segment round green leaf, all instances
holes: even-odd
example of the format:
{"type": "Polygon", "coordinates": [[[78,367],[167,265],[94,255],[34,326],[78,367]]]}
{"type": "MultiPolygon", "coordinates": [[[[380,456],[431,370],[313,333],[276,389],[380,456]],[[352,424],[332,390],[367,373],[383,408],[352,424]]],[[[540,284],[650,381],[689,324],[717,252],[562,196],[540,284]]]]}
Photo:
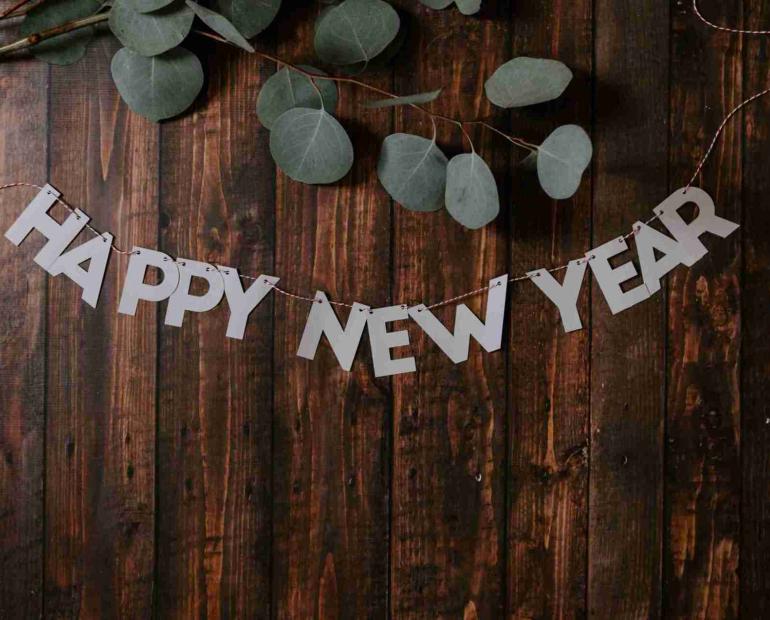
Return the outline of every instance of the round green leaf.
{"type": "Polygon", "coordinates": [[[351,168],[353,161],[353,148],[347,133],[337,120],[326,111],[308,108],[292,108],[279,117],[273,125],[270,137],[270,150],[273,158],[279,167],[291,178],[299,182],[315,184],[332,183],[343,177],[351,168]]]}
{"type": "Polygon", "coordinates": [[[153,56],[164,53],[180,44],[186,37],[190,31],[195,16],[191,9],[183,4],[175,3],[158,11],[146,14],[137,12],[128,6],[124,0],[117,0],[110,12],[109,23],[110,28],[123,45],[143,56],[153,56]]]}
{"type": "MultiPolygon", "coordinates": [[[[316,84],[321,93],[321,97],[313,86],[310,79],[304,75],[287,67],[282,69],[271,76],[265,83],[260,91],[257,101],[257,114],[264,127],[271,129],[276,119],[288,110],[297,107],[319,109],[324,108],[328,113],[333,113],[336,108],[338,95],[336,85],[330,80],[317,80],[316,84]],[[323,96],[323,106],[321,100],[323,96]]],[[[302,69],[310,73],[321,75],[326,75],[323,71],[306,65],[299,65],[302,69]]]]}
{"type": "Polygon", "coordinates": [[[152,57],[144,57],[126,48],[121,48],[113,57],[111,67],[113,79],[121,96],[133,111],[151,120],[156,121],[174,116],[182,112],[190,106],[202,88],[204,79],[202,66],[198,58],[192,53],[182,48],[175,48],[161,55],[152,57]]]}
{"type": "Polygon", "coordinates": [[[281,5],[281,0],[217,0],[216,6],[223,15],[228,18],[244,37],[251,38],[258,34],[267,28],[275,18],[281,5]]]}
{"type": "Polygon", "coordinates": [[[481,0],[454,0],[460,12],[465,15],[472,15],[479,12],[481,5],[481,0]]]}
{"type": "Polygon", "coordinates": [[[447,180],[445,196],[447,209],[453,218],[469,229],[479,229],[495,219],[499,212],[499,198],[496,182],[492,173],[484,160],[475,153],[465,153],[453,157],[449,162],[447,169],[447,180]]]}
{"type": "Polygon", "coordinates": [[[582,175],[591,160],[592,154],[592,144],[589,136],[582,128],[576,125],[565,125],[558,128],[548,136],[539,148],[537,158],[537,169],[539,181],[545,192],[553,199],[565,199],[571,197],[577,190],[581,181],[582,175]]]}
{"type": "Polygon", "coordinates": [[[406,105],[421,104],[428,103],[436,99],[440,95],[442,88],[437,90],[409,95],[388,98],[371,101],[364,104],[364,107],[372,109],[391,107],[406,105]]]}
{"type": "Polygon", "coordinates": [[[387,3],[382,0],[344,0],[343,2],[327,10],[319,19],[316,25],[314,44],[317,55],[324,61],[336,65],[353,65],[357,63],[366,63],[385,50],[398,34],[400,23],[400,19],[396,11],[387,3]]]}
{"type": "Polygon", "coordinates": [[[533,151],[528,154],[525,158],[519,161],[517,165],[523,169],[529,171],[537,171],[537,151],[533,151]]]}
{"type": "Polygon", "coordinates": [[[146,13],[158,10],[172,3],[175,0],[125,0],[128,7],[140,13],[146,13]]]}
{"type": "Polygon", "coordinates": [[[233,44],[253,54],[254,49],[229,20],[223,16],[191,0],[186,0],[186,5],[191,8],[197,17],[212,30],[220,35],[233,44]]]}
{"type": "Polygon", "coordinates": [[[481,5],[481,0],[419,0],[422,4],[430,8],[439,10],[448,7],[454,2],[462,14],[469,15],[477,13],[480,9],[481,5]]]}
{"type": "Polygon", "coordinates": [[[501,65],[485,83],[486,96],[495,105],[506,108],[521,107],[549,101],[560,96],[572,79],[572,71],[560,61],[525,57],[517,57],[501,65]]]}
{"type": "Polygon", "coordinates": [[[422,4],[432,9],[440,10],[445,8],[452,4],[454,0],[419,0],[422,4]]]}
{"type": "MultiPolygon", "coordinates": [[[[28,12],[20,28],[20,34],[25,37],[76,19],[84,18],[95,13],[101,4],[98,0],[48,0],[44,3],[36,6],[28,12]]],[[[36,45],[31,48],[32,53],[39,59],[45,62],[58,65],[67,65],[79,61],[85,53],[86,48],[93,36],[94,27],[87,27],[51,38],[36,45]]]]}
{"type": "Polygon", "coordinates": [[[350,65],[337,65],[338,73],[353,77],[359,75],[368,69],[377,70],[387,69],[391,63],[400,53],[404,46],[407,39],[407,28],[399,28],[398,32],[393,40],[388,44],[386,48],[375,57],[369,61],[358,62],[350,65]]]}
{"type": "Polygon", "coordinates": [[[377,168],[377,173],[380,181],[390,196],[397,202],[408,209],[421,212],[435,211],[441,208],[446,186],[447,172],[447,158],[432,140],[411,134],[397,133],[386,137],[383,143],[377,168]]]}

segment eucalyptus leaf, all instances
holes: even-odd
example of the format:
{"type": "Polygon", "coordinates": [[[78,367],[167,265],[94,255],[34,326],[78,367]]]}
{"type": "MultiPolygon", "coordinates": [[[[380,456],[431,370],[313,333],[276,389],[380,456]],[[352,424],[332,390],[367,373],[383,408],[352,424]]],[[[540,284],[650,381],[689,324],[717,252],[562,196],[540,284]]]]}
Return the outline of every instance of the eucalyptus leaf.
{"type": "Polygon", "coordinates": [[[203,70],[199,59],[190,51],[177,47],[161,55],[150,57],[144,57],[127,48],[122,48],[114,55],[111,65],[112,76],[120,95],[133,111],[151,120],[156,121],[174,116],[182,112],[191,105],[203,86],[203,70]]]}
{"type": "Polygon", "coordinates": [[[373,60],[367,63],[366,67],[370,67],[374,69],[388,68],[389,63],[394,60],[404,47],[408,37],[409,28],[408,28],[410,16],[408,14],[396,9],[399,16],[399,28],[397,34],[384,50],[377,55],[373,60]]]}
{"type": "Polygon", "coordinates": [[[250,44],[227,18],[213,11],[190,0],[186,0],[186,4],[206,26],[235,45],[249,52],[253,53],[254,49],[250,44]]]}
{"type": "Polygon", "coordinates": [[[404,105],[419,104],[431,102],[437,98],[441,92],[441,88],[433,91],[404,96],[382,99],[364,103],[364,108],[383,108],[404,105]]]}
{"type": "Polygon", "coordinates": [[[270,151],[276,163],[290,178],[303,183],[318,184],[332,183],[345,176],[352,166],[354,156],[352,143],[344,129],[336,119],[326,111],[309,108],[292,108],[280,116],[273,125],[270,137],[270,151]]]}
{"type": "Polygon", "coordinates": [[[128,6],[125,0],[116,0],[109,17],[109,25],[111,30],[124,46],[129,48],[143,56],[153,56],[164,53],[180,44],[190,32],[195,15],[191,9],[183,4],[175,3],[153,13],[139,13],[128,6]]]}
{"type": "Polygon", "coordinates": [[[337,65],[353,65],[357,63],[367,63],[386,49],[399,32],[400,19],[394,8],[382,0],[345,0],[341,3],[331,8],[320,17],[316,25],[314,42],[316,53],[324,62],[337,65]]]}
{"type": "MultiPolygon", "coordinates": [[[[261,89],[257,101],[257,114],[263,126],[270,130],[278,117],[288,110],[297,107],[319,109],[324,108],[328,113],[333,113],[337,104],[338,95],[336,86],[332,80],[319,80],[315,82],[321,95],[316,90],[308,77],[287,67],[272,75],[265,83],[261,89]]],[[[309,73],[321,75],[326,75],[323,71],[307,65],[298,66],[309,73]]]]}
{"type": "Polygon", "coordinates": [[[435,211],[441,208],[446,186],[447,172],[447,158],[436,145],[435,141],[411,134],[398,133],[387,136],[384,140],[377,167],[377,174],[384,188],[393,199],[408,209],[421,212],[435,211]]]}
{"type": "Polygon", "coordinates": [[[454,3],[455,3],[462,14],[469,15],[477,13],[481,7],[481,0],[419,0],[422,4],[430,8],[438,10],[444,9],[454,3]]]}
{"type": "Polygon", "coordinates": [[[537,171],[537,151],[533,151],[528,154],[525,158],[518,162],[518,166],[523,169],[530,171],[537,171]]]}
{"type": "Polygon", "coordinates": [[[345,75],[354,76],[362,73],[367,70],[390,70],[389,65],[398,55],[404,47],[407,37],[407,28],[404,27],[405,23],[404,19],[409,17],[407,13],[406,17],[399,12],[400,26],[399,30],[395,38],[388,44],[386,48],[370,61],[357,63],[350,65],[337,65],[338,73],[345,75]]]}
{"type": "Polygon", "coordinates": [[[421,4],[422,4],[432,9],[439,10],[446,8],[452,4],[455,0],[420,0],[421,4]]]}
{"type": "Polygon", "coordinates": [[[499,214],[499,197],[496,182],[492,173],[485,161],[475,153],[465,153],[453,157],[449,162],[447,169],[447,181],[445,195],[446,207],[452,217],[466,227],[470,229],[478,229],[491,222],[499,214]]]}
{"type": "Polygon", "coordinates": [[[274,20],[281,5],[281,0],[217,0],[216,5],[219,10],[238,30],[245,38],[249,39],[264,31],[274,20]]]}
{"type": "Polygon", "coordinates": [[[388,69],[389,65],[393,60],[402,50],[407,39],[407,28],[404,27],[404,17],[399,12],[400,26],[397,34],[393,40],[388,44],[386,48],[375,57],[369,61],[359,62],[348,65],[337,65],[337,72],[342,75],[353,76],[359,75],[368,69],[375,70],[388,69]]]}
{"type": "Polygon", "coordinates": [[[175,0],[124,0],[129,8],[141,13],[146,13],[158,10],[172,3],[175,0]]]}
{"type": "Polygon", "coordinates": [[[517,57],[501,65],[485,83],[486,96],[493,104],[505,108],[521,107],[550,101],[560,96],[572,79],[573,74],[567,66],[557,60],[522,57],[517,57]]]}
{"type": "Polygon", "coordinates": [[[465,15],[472,15],[479,12],[481,7],[481,0],[454,0],[460,12],[465,15]]]}
{"type": "MultiPolygon", "coordinates": [[[[37,5],[28,12],[23,21],[20,28],[20,34],[25,37],[76,19],[84,18],[93,14],[99,9],[100,2],[96,0],[48,0],[44,3],[37,5]]],[[[93,27],[88,27],[60,35],[39,43],[31,48],[32,53],[39,59],[50,64],[63,65],[71,64],[81,59],[85,53],[86,48],[93,36],[94,31],[93,27]]]]}
{"type": "Polygon", "coordinates": [[[545,192],[553,199],[565,199],[571,197],[577,190],[581,181],[582,175],[592,158],[592,144],[589,136],[582,128],[576,125],[563,125],[550,134],[538,149],[537,162],[537,169],[539,181],[545,192]]]}

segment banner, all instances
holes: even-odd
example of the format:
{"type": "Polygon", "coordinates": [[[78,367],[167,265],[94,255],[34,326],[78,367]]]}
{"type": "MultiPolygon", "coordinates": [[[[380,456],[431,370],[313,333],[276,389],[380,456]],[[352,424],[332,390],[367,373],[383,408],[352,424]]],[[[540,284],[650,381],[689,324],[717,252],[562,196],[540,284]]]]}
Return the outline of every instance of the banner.
{"type": "MultiPolygon", "coordinates": [[[[263,275],[256,277],[241,275],[236,268],[172,256],[150,249],[135,246],[131,252],[117,312],[134,316],[139,303],[167,301],[164,324],[180,328],[187,312],[207,313],[225,300],[230,314],[224,337],[242,340],[251,312],[274,291],[311,304],[297,356],[313,360],[321,340],[326,339],[343,370],[350,370],[364,332],[368,334],[375,376],[380,377],[417,371],[414,357],[394,356],[395,351],[409,345],[408,331],[392,327],[392,323],[412,319],[454,364],[468,360],[471,337],[488,353],[501,349],[508,283],[529,280],[557,307],[566,333],[584,327],[576,305],[589,267],[613,315],[634,306],[660,290],[660,280],[680,264],[689,268],[708,253],[700,238],[707,233],[725,238],[740,226],[716,215],[714,202],[702,188],[680,188],[654,209],[649,221],[634,223],[631,233],[599,245],[580,258],[556,268],[532,270],[519,277],[498,276],[478,290],[427,306],[402,304],[379,308],[358,302],[351,304],[330,301],[324,292],[318,290],[313,297],[294,294],[279,288],[277,276],[263,275]],[[459,300],[487,291],[486,307],[482,319],[459,300]],[[452,329],[442,323],[430,309],[457,303],[452,329]],[[628,239],[634,237],[639,272],[631,259],[621,262],[620,256],[629,252],[628,239]],[[695,204],[698,213],[687,222],[679,211],[685,204],[695,204]],[[206,292],[200,295],[189,292],[194,278],[206,283],[206,292]],[[156,268],[162,276],[156,284],[147,283],[147,269],[156,268]],[[334,305],[350,307],[344,326],[334,309],[334,305]],[[668,234],[649,225],[658,219],[668,234]],[[640,276],[641,283],[631,287],[623,285],[640,276]],[[561,283],[554,275],[564,271],[561,283]]],[[[82,300],[96,308],[112,249],[116,251],[111,234],[95,231],[85,213],[64,203],[55,187],[45,185],[4,235],[18,247],[34,230],[48,240],[33,260],[52,276],[65,275],[82,288],[82,300]],[[58,202],[71,212],[63,223],[57,222],[48,212],[58,202]],[[72,249],[68,248],[85,227],[97,236],[72,249]]]]}

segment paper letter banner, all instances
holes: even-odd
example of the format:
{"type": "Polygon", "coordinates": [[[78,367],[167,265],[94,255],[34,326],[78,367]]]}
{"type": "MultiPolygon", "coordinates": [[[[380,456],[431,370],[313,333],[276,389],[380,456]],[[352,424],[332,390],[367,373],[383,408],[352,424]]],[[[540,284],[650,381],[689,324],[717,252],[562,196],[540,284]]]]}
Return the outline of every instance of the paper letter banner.
{"type": "Polygon", "coordinates": [[[490,281],[485,323],[482,323],[466,305],[461,304],[456,307],[454,333],[449,332],[424,304],[408,308],[408,314],[455,364],[468,360],[470,339],[472,335],[488,353],[501,349],[508,278],[507,274],[490,281]]]}
{"type": "Polygon", "coordinates": [[[405,373],[415,372],[416,368],[414,357],[405,357],[394,360],[391,356],[391,349],[409,345],[409,336],[406,330],[387,332],[387,323],[409,318],[408,311],[406,305],[400,305],[376,309],[369,312],[367,321],[374,369],[376,377],[388,376],[405,373]]]}
{"type": "Polygon", "coordinates": [[[590,263],[591,268],[598,283],[613,314],[616,314],[625,310],[649,297],[650,293],[644,285],[640,285],[626,292],[622,291],[621,284],[635,277],[637,273],[633,263],[627,262],[615,269],[610,266],[609,259],[627,250],[628,246],[626,240],[621,237],[591,250],[586,256],[590,263]]]}
{"type": "Polygon", "coordinates": [[[180,278],[180,274],[176,264],[169,256],[163,253],[143,248],[135,247],[131,255],[118,312],[129,315],[135,315],[139,299],[156,302],[169,298],[176,289],[180,278]],[[163,277],[159,284],[154,285],[144,284],[146,271],[148,266],[154,266],[161,270],[163,277]]]}
{"type": "MultiPolygon", "coordinates": [[[[654,209],[655,216],[646,222],[634,222],[632,232],[596,247],[580,258],[550,269],[535,269],[513,279],[504,274],[489,281],[488,286],[435,303],[400,304],[373,309],[359,302],[351,304],[329,300],[321,290],[311,297],[278,288],[279,277],[262,274],[257,278],[240,274],[237,268],[171,256],[155,250],[135,246],[130,255],[117,312],[135,316],[139,301],[166,302],[165,325],[181,327],[188,312],[203,313],[213,310],[225,298],[230,312],[225,337],[242,341],[250,315],[271,291],[285,296],[288,301],[311,305],[296,355],[312,361],[324,336],[342,368],[350,372],[364,332],[368,331],[374,373],[376,378],[416,372],[416,359],[409,354],[409,331],[390,324],[412,319],[455,365],[469,360],[471,337],[488,353],[501,349],[509,282],[530,282],[557,307],[565,333],[583,329],[577,306],[588,265],[613,315],[640,303],[661,289],[661,279],[681,264],[690,268],[708,252],[700,237],[708,233],[724,238],[736,231],[739,225],[716,215],[714,202],[704,190],[692,187],[677,190],[654,209]],[[483,321],[460,300],[486,292],[486,304],[483,321]],[[452,330],[432,310],[438,306],[456,305],[452,330]],[[639,275],[631,257],[621,260],[620,255],[629,252],[628,238],[634,236],[639,275]],[[690,202],[698,211],[688,223],[679,210],[690,202]],[[350,307],[344,328],[335,311],[334,305],[350,307]],[[146,282],[148,268],[160,272],[156,284],[146,282]],[[194,281],[206,285],[204,294],[190,292],[194,281]],[[642,284],[630,287],[627,283],[640,275],[642,284]],[[649,226],[657,218],[661,225],[649,226]]],[[[70,213],[61,224],[48,213],[60,199],[60,193],[50,185],[44,186],[4,235],[17,247],[35,231],[47,240],[33,260],[52,276],[65,275],[82,288],[82,300],[96,308],[111,253],[114,248],[112,234],[95,231],[86,214],[63,203],[70,213]],[[68,250],[85,228],[96,236],[68,250]]]]}
{"type": "Polygon", "coordinates": [[[636,246],[642,277],[646,287],[650,294],[660,291],[660,279],[680,264],[686,264],[688,258],[685,250],[682,245],[644,223],[636,222],[634,226],[636,246]],[[660,260],[656,260],[655,255],[656,249],[665,254],[660,260]]]}
{"type": "Polygon", "coordinates": [[[79,246],[63,254],[57,258],[48,270],[51,275],[55,276],[63,273],[83,288],[82,299],[92,307],[96,308],[111,251],[111,246],[113,239],[112,235],[104,232],[101,236],[94,238],[79,246]],[[80,265],[86,261],[90,261],[88,271],[84,270],[80,265]]]}
{"type": "Polygon", "coordinates": [[[297,355],[307,359],[314,359],[321,336],[325,334],[342,368],[346,370],[350,370],[366,324],[369,308],[356,302],[350,312],[347,324],[344,330],[341,326],[327,297],[323,292],[318,291],[311,309],[298,350],[297,355]]]}
{"type": "Polygon", "coordinates": [[[60,194],[51,185],[46,185],[5,234],[6,238],[18,247],[34,228],[49,240],[39,253],[35,256],[34,261],[47,271],[50,266],[71,243],[85,226],[89,219],[81,210],[75,210],[61,225],[48,215],[48,211],[55,203],[60,194]]]}
{"type": "Polygon", "coordinates": [[[577,309],[577,303],[588,262],[585,258],[569,261],[563,283],[560,285],[549,271],[542,269],[534,271],[528,273],[532,282],[553,302],[557,305],[562,319],[563,326],[566,332],[570,332],[582,329],[582,324],[577,309]]]}
{"type": "Polygon", "coordinates": [[[236,268],[221,266],[217,267],[224,280],[225,293],[230,310],[230,318],[225,336],[236,339],[243,339],[249,315],[278,282],[279,278],[262,274],[245,292],[242,285],[241,278],[236,268]]]}
{"type": "Polygon", "coordinates": [[[224,281],[218,271],[212,265],[188,259],[180,259],[176,261],[179,274],[179,280],[176,288],[169,299],[165,319],[165,323],[172,326],[181,327],[183,320],[186,311],[203,312],[209,311],[218,305],[224,294],[224,281]],[[207,293],[199,296],[190,294],[189,291],[193,276],[205,280],[209,283],[207,293]]]}
{"type": "Polygon", "coordinates": [[[684,247],[687,257],[686,266],[691,267],[707,253],[707,249],[699,239],[703,233],[709,232],[724,239],[737,229],[739,225],[715,215],[715,206],[713,201],[707,193],[700,188],[680,188],[656,208],[654,212],[671,233],[684,247]],[[678,212],[678,209],[689,202],[695,203],[698,208],[698,213],[693,221],[687,224],[678,212]]]}

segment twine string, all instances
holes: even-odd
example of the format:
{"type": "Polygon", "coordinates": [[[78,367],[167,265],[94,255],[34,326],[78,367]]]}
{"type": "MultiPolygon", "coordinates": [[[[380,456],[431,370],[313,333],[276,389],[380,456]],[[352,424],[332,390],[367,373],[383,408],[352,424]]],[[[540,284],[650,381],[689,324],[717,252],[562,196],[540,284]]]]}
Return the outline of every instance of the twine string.
{"type": "Polygon", "coordinates": [[[693,12],[704,24],[713,29],[734,34],[765,35],[770,35],[770,30],[756,30],[740,29],[717,24],[704,17],[699,8],[698,4],[698,0],[693,0],[692,2],[693,12]]]}
{"type": "MultiPolygon", "coordinates": [[[[698,163],[693,174],[683,191],[686,195],[712,154],[718,141],[727,125],[741,109],[769,93],[770,87],[744,100],[730,111],[723,119],[703,156],[698,163]]],[[[693,12],[699,20],[712,29],[735,34],[770,35],[770,30],[750,30],[734,28],[717,24],[704,17],[699,8],[697,0],[692,0],[693,12]]],[[[436,302],[425,307],[428,310],[439,308],[478,295],[503,284],[499,281],[465,293],[436,302]]],[[[264,283],[269,285],[277,293],[291,299],[312,303],[320,302],[316,297],[296,293],[283,288],[266,279],[264,283]]],[[[22,181],[0,185],[0,191],[12,188],[23,187],[36,189],[42,191],[40,186],[22,181]]],[[[536,272],[509,277],[508,283],[514,283],[541,276],[536,272]]],[[[126,251],[111,242],[111,250],[121,255],[140,254],[139,250],[126,251]]],[[[81,217],[74,208],[61,198],[57,196],[56,201],[77,217],[81,217]]],[[[88,222],[84,225],[91,233],[108,241],[107,237],[88,222]]],[[[624,242],[638,233],[641,227],[635,226],[630,232],[617,239],[624,242]]],[[[555,273],[568,269],[569,263],[544,270],[549,273],[555,273]]],[[[352,303],[329,300],[330,304],[341,307],[354,308],[352,303]]],[[[252,281],[258,281],[259,277],[238,273],[240,278],[252,281]]],[[[648,225],[660,217],[656,214],[644,222],[648,225]]],[[[588,262],[596,257],[591,255],[577,260],[588,262]]],[[[218,266],[214,265],[216,271],[221,271],[218,266]]],[[[179,259],[173,259],[182,264],[179,259]]],[[[401,305],[407,308],[407,303],[401,305]]]]}
{"type": "MultiPolygon", "coordinates": [[[[754,101],[770,93],[770,87],[751,96],[735,106],[723,120],[717,130],[709,146],[704,155],[699,162],[693,175],[685,188],[685,192],[690,188],[699,174],[712,153],[723,131],[732,118],[742,109],[754,101]]],[[[692,0],[692,4],[693,12],[700,21],[707,26],[715,30],[735,34],[762,35],[770,35],[770,30],[759,30],[741,29],[717,24],[706,18],[701,12],[698,4],[698,0],[692,0]]]]}
{"type": "MultiPolygon", "coordinates": [[[[476,296],[502,284],[498,281],[491,285],[487,285],[468,292],[427,305],[425,309],[430,310],[455,303],[464,299],[476,296]]],[[[291,299],[313,303],[319,303],[318,298],[293,292],[278,286],[267,279],[263,279],[263,283],[267,284],[277,293],[291,299]]],[[[0,191],[12,188],[21,187],[33,188],[42,192],[43,188],[35,184],[20,182],[14,182],[0,186],[0,191]]],[[[508,278],[508,283],[513,283],[531,279],[541,274],[532,272],[508,278]]],[[[55,197],[56,201],[77,218],[81,217],[75,208],[60,197],[55,197]]],[[[119,254],[128,256],[141,254],[140,250],[124,251],[111,242],[111,250],[119,254]]],[[[106,235],[86,222],[85,227],[97,237],[101,237],[107,242],[106,235]]],[[[550,273],[554,273],[568,269],[568,263],[544,270],[550,273]]],[[[341,307],[354,308],[353,304],[341,301],[329,300],[330,304],[341,307]]],[[[242,274],[238,270],[238,277],[255,282],[261,278],[246,274],[242,274]]],[[[184,259],[171,257],[163,260],[171,260],[180,265],[185,266],[184,259]]],[[[636,234],[637,228],[619,239],[624,240],[636,234]]],[[[596,257],[592,255],[587,257],[579,259],[588,262],[596,257]]],[[[223,270],[216,265],[210,266],[221,274],[223,270]]],[[[648,224],[659,217],[655,215],[647,220],[648,224]]],[[[399,304],[407,308],[407,304],[399,304]]],[[[223,272],[228,275],[229,270],[223,272]]]]}
{"type": "Polygon", "coordinates": [[[770,87],[749,97],[733,108],[723,120],[716,132],[706,152],[699,162],[693,175],[685,189],[685,193],[692,185],[715,148],[719,138],[727,125],[734,116],[742,109],[754,101],[770,93],[770,87]]]}

